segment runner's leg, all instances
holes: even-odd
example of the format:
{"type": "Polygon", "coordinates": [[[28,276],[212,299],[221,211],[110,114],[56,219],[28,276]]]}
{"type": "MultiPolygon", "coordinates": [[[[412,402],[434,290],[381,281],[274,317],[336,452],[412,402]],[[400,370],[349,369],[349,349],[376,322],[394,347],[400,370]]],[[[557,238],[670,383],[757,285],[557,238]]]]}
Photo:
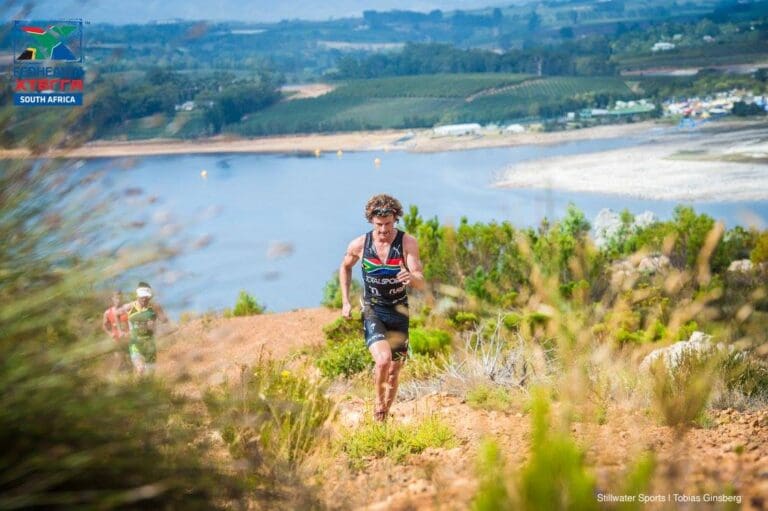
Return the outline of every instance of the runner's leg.
{"type": "Polygon", "coordinates": [[[377,420],[384,420],[387,408],[386,406],[387,396],[387,384],[392,364],[392,358],[391,349],[388,342],[384,339],[370,345],[369,350],[375,362],[374,379],[374,384],[376,395],[375,413],[377,420]]]}
{"type": "Polygon", "coordinates": [[[393,360],[390,367],[387,377],[386,392],[385,409],[388,413],[395,399],[399,384],[399,374],[403,364],[403,361],[399,361],[393,360]]]}
{"type": "Polygon", "coordinates": [[[145,368],[145,363],[143,355],[136,349],[132,347],[130,355],[131,355],[131,361],[134,369],[134,373],[140,376],[144,374],[145,368]]]}

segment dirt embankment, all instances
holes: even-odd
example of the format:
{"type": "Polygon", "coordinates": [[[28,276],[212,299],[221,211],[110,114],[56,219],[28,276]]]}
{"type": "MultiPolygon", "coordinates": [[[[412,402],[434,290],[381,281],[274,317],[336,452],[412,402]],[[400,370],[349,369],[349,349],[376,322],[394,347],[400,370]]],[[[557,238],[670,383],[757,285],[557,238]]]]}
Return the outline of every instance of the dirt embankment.
{"type": "MultiPolygon", "coordinates": [[[[664,426],[644,409],[609,407],[604,421],[584,420],[571,425],[571,434],[585,451],[587,463],[593,468],[598,488],[616,488],[640,453],[649,450],[655,453],[657,461],[654,491],[649,493],[679,494],[681,498],[704,499],[708,495],[725,495],[728,489],[741,498],[739,509],[768,509],[768,410],[749,411],[721,410],[712,413],[712,424],[706,428],[693,428],[679,438],[672,429],[664,426]]],[[[392,408],[394,422],[409,423],[434,414],[451,426],[458,440],[457,446],[450,449],[429,449],[399,465],[387,459],[371,459],[360,473],[351,471],[343,458],[322,461],[320,494],[330,509],[404,510],[409,509],[468,509],[477,487],[475,471],[479,443],[485,437],[495,438],[513,469],[526,462],[530,437],[530,418],[522,407],[513,407],[505,412],[474,409],[460,396],[431,392],[410,400],[401,399],[392,408]]],[[[301,348],[323,344],[322,326],[338,318],[338,311],[326,309],[308,309],[289,312],[230,319],[198,319],[182,326],[161,344],[158,371],[162,377],[178,381],[181,390],[194,398],[207,386],[238,376],[241,364],[249,364],[261,355],[281,359],[295,355],[301,348]]],[[[338,391],[339,412],[336,432],[357,427],[370,412],[370,404],[364,399],[338,391]]],[[[691,504],[689,499],[687,506],[692,509],[725,509],[723,505],[708,503],[691,504]]],[[[686,507],[679,501],[659,507],[651,505],[647,509],[677,509],[686,507]]]]}

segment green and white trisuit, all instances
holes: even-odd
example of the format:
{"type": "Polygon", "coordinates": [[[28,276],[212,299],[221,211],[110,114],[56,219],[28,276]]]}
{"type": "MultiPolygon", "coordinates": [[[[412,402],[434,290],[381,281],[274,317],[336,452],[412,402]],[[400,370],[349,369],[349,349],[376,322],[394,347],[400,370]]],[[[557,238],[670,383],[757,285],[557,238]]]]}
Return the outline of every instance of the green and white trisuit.
{"type": "Polygon", "coordinates": [[[151,303],[143,308],[138,301],[134,301],[128,313],[128,321],[130,332],[129,353],[134,367],[142,365],[146,366],[150,370],[154,368],[157,354],[156,345],[154,336],[156,324],[158,317],[151,303]]]}

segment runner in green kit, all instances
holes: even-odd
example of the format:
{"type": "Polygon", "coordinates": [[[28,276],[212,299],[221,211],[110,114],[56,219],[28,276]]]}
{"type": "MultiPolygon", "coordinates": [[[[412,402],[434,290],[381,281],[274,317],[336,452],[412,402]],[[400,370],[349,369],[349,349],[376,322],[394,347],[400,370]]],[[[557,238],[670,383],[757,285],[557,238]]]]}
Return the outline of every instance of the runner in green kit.
{"type": "Polygon", "coordinates": [[[155,340],[155,334],[158,321],[167,322],[167,316],[159,305],[150,303],[152,296],[152,290],[148,283],[140,282],[136,291],[137,299],[133,302],[121,306],[119,311],[127,314],[130,333],[129,350],[131,360],[136,374],[141,375],[153,372],[155,367],[157,352],[155,340]]]}

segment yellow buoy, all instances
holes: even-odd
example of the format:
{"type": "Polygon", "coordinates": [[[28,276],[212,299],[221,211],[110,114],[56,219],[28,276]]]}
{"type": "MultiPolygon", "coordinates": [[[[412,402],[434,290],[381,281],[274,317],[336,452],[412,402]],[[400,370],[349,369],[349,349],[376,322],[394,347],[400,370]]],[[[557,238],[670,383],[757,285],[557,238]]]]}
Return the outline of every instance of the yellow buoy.
{"type": "Polygon", "coordinates": [[[374,164],[376,167],[380,167],[381,163],[381,159],[377,157],[377,158],[374,159],[374,164]]]}
{"type": "Polygon", "coordinates": [[[208,176],[207,170],[203,169],[200,173],[200,174],[203,179],[207,179],[207,174],[208,176]]]}
{"type": "Polygon", "coordinates": [[[321,154],[321,150],[318,148],[317,147],[314,151],[314,155],[317,157],[319,157],[321,154]]]}
{"type": "Polygon", "coordinates": [[[343,151],[339,149],[336,154],[337,156],[337,157],[341,158],[343,154],[343,151]]]}

